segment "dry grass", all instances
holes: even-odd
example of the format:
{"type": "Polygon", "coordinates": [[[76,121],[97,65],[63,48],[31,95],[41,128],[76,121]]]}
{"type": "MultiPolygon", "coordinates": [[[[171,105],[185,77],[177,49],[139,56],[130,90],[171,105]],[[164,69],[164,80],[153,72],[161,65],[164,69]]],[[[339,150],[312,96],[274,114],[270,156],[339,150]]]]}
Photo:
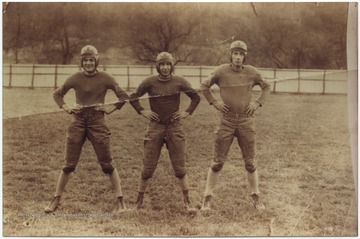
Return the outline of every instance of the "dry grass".
{"type": "MultiPolygon", "coordinates": [[[[267,104],[257,114],[257,156],[259,164],[260,184],[267,210],[261,212],[255,211],[251,204],[245,172],[238,147],[234,142],[221,175],[214,199],[214,211],[198,214],[193,219],[184,211],[180,189],[173,174],[165,147],[162,152],[160,162],[146,194],[145,208],[139,211],[129,210],[121,214],[111,214],[114,198],[108,177],[102,173],[90,144],[86,142],[77,171],[73,175],[63,196],[61,208],[53,215],[43,215],[43,209],[52,197],[58,174],[62,166],[66,127],[72,118],[62,112],[36,114],[19,118],[15,115],[6,117],[14,104],[20,106],[33,101],[29,99],[23,103],[18,90],[12,89],[4,92],[4,116],[3,127],[3,184],[4,236],[268,236],[271,227],[271,236],[354,236],[358,235],[357,220],[357,202],[354,198],[355,192],[353,178],[347,125],[346,96],[321,95],[271,95],[267,104]]],[[[141,166],[143,136],[147,122],[127,104],[123,109],[107,117],[108,125],[112,132],[112,152],[122,180],[125,200],[129,208],[133,207],[137,192],[137,181],[141,166]]],[[[218,120],[215,110],[203,99],[193,116],[183,123],[187,134],[188,168],[192,199],[198,207],[201,202],[208,168],[212,154],[212,133],[218,120]]],[[[33,96],[39,106],[56,111],[57,107],[51,98],[51,91],[41,90],[33,96]]],[[[189,103],[185,96],[183,104],[189,103]]]]}

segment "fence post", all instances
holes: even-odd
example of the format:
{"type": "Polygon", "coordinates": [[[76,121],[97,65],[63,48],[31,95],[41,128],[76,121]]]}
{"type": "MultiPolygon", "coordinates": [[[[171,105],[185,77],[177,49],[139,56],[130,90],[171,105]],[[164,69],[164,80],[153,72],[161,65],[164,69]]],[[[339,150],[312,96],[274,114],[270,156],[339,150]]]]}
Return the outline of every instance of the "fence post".
{"type": "Polygon", "coordinates": [[[324,69],[323,78],[323,94],[325,94],[325,93],[326,81],[325,83],[326,79],[326,69],[324,69]]]}
{"type": "Polygon", "coordinates": [[[130,91],[130,71],[129,73],[130,69],[129,71],[129,66],[127,66],[127,81],[128,79],[127,84],[127,91],[130,91]]]}
{"type": "Polygon", "coordinates": [[[298,92],[297,92],[299,95],[300,91],[300,82],[301,78],[300,73],[300,68],[298,68],[298,92]]]}
{"type": "Polygon", "coordinates": [[[199,69],[200,73],[200,77],[199,78],[200,84],[201,86],[202,80],[202,67],[201,64],[199,69]]]}
{"type": "Polygon", "coordinates": [[[276,68],[274,68],[274,80],[275,78],[274,85],[273,92],[276,93],[276,83],[277,85],[276,78],[276,68]]]}
{"type": "Polygon", "coordinates": [[[55,73],[54,82],[55,80],[54,85],[54,89],[58,88],[57,87],[57,77],[58,73],[57,68],[57,63],[55,66],[55,73]]]}
{"type": "Polygon", "coordinates": [[[153,65],[150,66],[151,75],[153,75],[153,65]]]}
{"type": "Polygon", "coordinates": [[[12,86],[12,64],[10,64],[9,74],[10,72],[9,81],[9,86],[7,87],[11,88],[12,86]]]}
{"type": "Polygon", "coordinates": [[[35,64],[33,64],[32,69],[32,77],[30,89],[34,89],[34,84],[35,70],[35,64]]]}

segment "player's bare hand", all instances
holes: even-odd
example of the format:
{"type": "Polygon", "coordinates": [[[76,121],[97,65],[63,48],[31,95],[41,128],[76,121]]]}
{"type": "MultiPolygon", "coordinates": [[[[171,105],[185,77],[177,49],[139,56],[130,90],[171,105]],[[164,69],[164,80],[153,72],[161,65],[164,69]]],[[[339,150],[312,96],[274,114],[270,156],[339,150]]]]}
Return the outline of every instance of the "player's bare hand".
{"type": "Polygon", "coordinates": [[[250,117],[253,116],[253,115],[255,112],[260,106],[260,104],[259,103],[255,101],[256,102],[251,102],[245,109],[245,114],[250,117]]]}
{"type": "Polygon", "coordinates": [[[216,109],[222,113],[225,114],[229,112],[229,106],[220,101],[215,101],[213,104],[216,109]]]}
{"type": "Polygon", "coordinates": [[[190,114],[189,112],[183,111],[178,111],[174,113],[172,119],[174,120],[178,120],[187,118],[190,114]]]}
{"type": "Polygon", "coordinates": [[[80,109],[78,108],[69,108],[65,103],[61,108],[66,112],[69,114],[76,114],[80,113],[80,109]]]}
{"type": "Polygon", "coordinates": [[[106,114],[110,114],[114,112],[117,108],[115,105],[99,105],[101,106],[97,106],[93,109],[97,111],[101,111],[105,113],[106,114]]]}
{"type": "Polygon", "coordinates": [[[154,112],[150,110],[143,110],[139,113],[142,115],[146,118],[153,121],[160,121],[159,116],[154,112]]]}

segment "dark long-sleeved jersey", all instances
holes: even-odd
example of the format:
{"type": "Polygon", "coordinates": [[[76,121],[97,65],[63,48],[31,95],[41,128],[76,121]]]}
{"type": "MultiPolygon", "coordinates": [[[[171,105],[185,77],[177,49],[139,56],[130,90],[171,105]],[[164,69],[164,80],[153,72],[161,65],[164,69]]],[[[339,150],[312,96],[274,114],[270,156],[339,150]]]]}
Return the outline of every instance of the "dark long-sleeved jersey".
{"type": "Polygon", "coordinates": [[[115,94],[118,98],[119,102],[115,104],[119,110],[126,102],[124,101],[129,98],[126,92],[123,90],[121,88],[112,76],[105,72],[99,72],[92,76],[88,76],[81,72],[77,72],[70,76],[61,87],[54,91],[53,97],[58,106],[61,107],[64,103],[64,96],[70,89],[74,89],[76,96],[76,104],[83,106],[87,106],[99,104],[103,104],[105,100],[105,96],[108,89],[113,90],[115,94]]]}
{"type": "Polygon", "coordinates": [[[252,89],[255,85],[259,85],[261,87],[262,91],[260,95],[256,100],[260,105],[263,105],[267,97],[270,93],[270,85],[264,81],[261,75],[255,67],[248,65],[244,65],[241,71],[237,71],[233,70],[230,64],[224,64],[214,69],[213,73],[201,84],[201,90],[206,99],[211,104],[216,100],[210,90],[211,86],[215,84],[219,86],[221,98],[224,103],[229,106],[231,112],[238,114],[244,113],[245,108],[249,105],[251,100],[252,94],[252,89]]]}
{"type": "Polygon", "coordinates": [[[176,75],[172,75],[170,79],[165,81],[159,79],[159,76],[153,75],[143,80],[135,91],[135,92],[130,95],[130,103],[138,113],[144,109],[141,105],[139,101],[140,97],[147,93],[149,96],[150,107],[153,112],[157,113],[162,123],[169,123],[174,113],[178,111],[180,106],[180,93],[183,92],[191,99],[191,103],[185,111],[191,114],[193,113],[200,101],[200,97],[197,92],[193,89],[188,81],[182,77],[176,75]]]}

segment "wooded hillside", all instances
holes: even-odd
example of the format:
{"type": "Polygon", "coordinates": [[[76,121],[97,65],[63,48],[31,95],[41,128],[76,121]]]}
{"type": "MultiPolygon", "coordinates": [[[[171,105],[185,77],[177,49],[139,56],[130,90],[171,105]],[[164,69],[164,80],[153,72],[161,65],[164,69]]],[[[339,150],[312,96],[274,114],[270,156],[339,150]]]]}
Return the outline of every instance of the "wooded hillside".
{"type": "Polygon", "coordinates": [[[3,3],[3,63],[69,64],[77,63],[80,50],[85,44],[92,44],[100,51],[101,64],[151,64],[158,52],[167,51],[173,55],[178,65],[217,65],[228,61],[229,56],[228,49],[230,42],[235,39],[240,39],[247,43],[249,50],[247,62],[258,67],[289,68],[346,69],[346,37],[347,3],[311,3],[307,2],[299,3],[251,3],[247,2],[209,3],[186,3],[182,2],[156,3],[147,2],[143,3],[115,2],[102,3],[90,2],[74,2],[70,3],[52,2],[12,2],[8,4],[3,3]]]}

